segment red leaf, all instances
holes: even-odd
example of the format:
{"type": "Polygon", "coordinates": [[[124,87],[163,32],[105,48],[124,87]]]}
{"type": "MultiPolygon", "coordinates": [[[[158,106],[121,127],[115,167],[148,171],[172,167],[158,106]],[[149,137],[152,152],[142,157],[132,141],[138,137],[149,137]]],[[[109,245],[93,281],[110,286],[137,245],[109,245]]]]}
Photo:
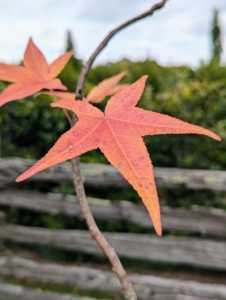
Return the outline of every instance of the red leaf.
{"type": "Polygon", "coordinates": [[[15,83],[10,86],[6,88],[0,96],[0,106],[10,101],[21,98],[26,97],[35,93],[43,89],[57,89],[66,90],[67,88],[63,85],[59,79],[54,79],[62,70],[65,65],[72,55],[73,51],[68,52],[56,59],[53,63],[49,65],[41,51],[40,51],[30,38],[24,56],[24,67],[20,66],[16,66],[0,63],[0,80],[8,81],[15,83]]]}
{"type": "Polygon", "coordinates": [[[113,96],[108,102],[104,114],[98,109],[88,103],[79,101],[63,100],[52,104],[52,106],[64,108],[72,110],[78,117],[78,121],[69,131],[62,135],[56,143],[45,156],[23,174],[19,176],[16,180],[18,182],[27,178],[44,169],[54,165],[98,147],[104,154],[113,166],[115,166],[134,188],[142,199],[152,219],[156,231],[160,236],[162,233],[159,203],[153,173],[153,167],[148,153],[141,136],[149,134],[168,134],[172,133],[177,134],[185,133],[202,134],[220,140],[218,136],[209,130],[184,122],[166,115],[144,110],[136,107],[135,106],[142,94],[147,76],[143,76],[140,80],[113,96]]]}

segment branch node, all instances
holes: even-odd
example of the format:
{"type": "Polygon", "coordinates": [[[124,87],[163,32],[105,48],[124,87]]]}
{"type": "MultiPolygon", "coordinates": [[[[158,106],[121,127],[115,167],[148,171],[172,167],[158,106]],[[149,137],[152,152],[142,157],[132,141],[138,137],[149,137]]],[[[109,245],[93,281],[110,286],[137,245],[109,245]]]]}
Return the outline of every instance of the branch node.
{"type": "Polygon", "coordinates": [[[82,100],[83,98],[83,93],[81,87],[78,91],[77,93],[76,91],[76,95],[75,100],[82,100]]]}

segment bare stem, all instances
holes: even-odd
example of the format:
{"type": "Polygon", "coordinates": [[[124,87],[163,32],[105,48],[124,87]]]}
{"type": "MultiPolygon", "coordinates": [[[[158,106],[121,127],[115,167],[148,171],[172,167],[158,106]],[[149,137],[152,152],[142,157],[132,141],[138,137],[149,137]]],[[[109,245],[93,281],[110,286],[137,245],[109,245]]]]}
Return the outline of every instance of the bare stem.
{"type": "MultiPolygon", "coordinates": [[[[77,195],[81,208],[84,217],[87,223],[90,233],[92,237],[98,244],[108,258],[112,266],[112,268],[119,280],[122,286],[125,297],[128,300],[137,300],[136,294],[130,282],[126,272],[123,267],[115,251],[109,244],[98,228],[94,219],[87,200],[82,179],[80,168],[79,157],[72,158],[73,179],[77,195]]],[[[107,44],[112,37],[121,30],[126,27],[134,23],[139,20],[151,15],[157,10],[162,8],[165,4],[167,0],[162,0],[161,2],[154,5],[147,11],[127,21],[116,28],[110,32],[100,44],[85,64],[81,72],[77,86],[76,91],[76,100],[83,100],[83,90],[85,81],[88,73],[95,59],[107,44]]],[[[72,127],[77,121],[77,116],[73,114],[72,123],[72,127]]]]}
{"type": "Polygon", "coordinates": [[[76,90],[76,99],[78,100],[82,100],[83,96],[83,94],[84,84],[89,71],[94,61],[99,54],[106,46],[112,37],[117,33],[126,27],[142,19],[152,15],[155,11],[161,9],[165,4],[167,0],[162,0],[162,1],[154,5],[147,11],[125,22],[114,29],[108,33],[108,34],[99,45],[90,57],[83,67],[78,82],[76,90]]]}
{"type": "Polygon", "coordinates": [[[83,215],[87,223],[90,233],[92,237],[99,245],[108,258],[111,263],[113,270],[116,274],[122,286],[124,294],[126,299],[131,300],[138,300],[130,282],[126,273],[114,249],[109,244],[97,226],[89,206],[86,196],[81,176],[79,157],[72,159],[73,176],[73,180],[76,187],[77,197],[79,201],[83,215]]]}

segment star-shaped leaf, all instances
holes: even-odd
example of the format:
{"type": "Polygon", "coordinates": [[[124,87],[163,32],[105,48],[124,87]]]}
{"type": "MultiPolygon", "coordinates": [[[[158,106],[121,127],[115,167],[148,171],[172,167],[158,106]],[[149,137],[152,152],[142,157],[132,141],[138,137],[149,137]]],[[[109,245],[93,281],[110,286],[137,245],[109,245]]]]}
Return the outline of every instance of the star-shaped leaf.
{"type": "Polygon", "coordinates": [[[55,78],[62,70],[70,58],[73,54],[73,51],[68,52],[57,58],[54,62],[49,65],[41,51],[37,47],[33,42],[30,38],[24,56],[24,61],[23,59],[24,66],[8,65],[9,64],[0,63],[0,80],[9,81],[14,83],[8,87],[4,90],[0,96],[0,106],[10,101],[23,98],[33,94],[43,89],[55,89],[66,90],[67,88],[62,84],[60,80],[55,78]]]}
{"type": "Polygon", "coordinates": [[[147,76],[144,76],[133,84],[122,91],[114,95],[108,102],[104,113],[87,102],[79,101],[63,100],[52,104],[51,106],[65,108],[71,110],[78,116],[78,122],[67,132],[62,135],[55,144],[45,156],[23,174],[16,179],[17,182],[25,179],[44,169],[99,147],[112,165],[116,167],[119,171],[138,193],[142,199],[152,219],[156,231],[160,236],[162,233],[159,203],[154,179],[152,163],[142,138],[142,136],[160,134],[179,134],[190,133],[206,135],[217,140],[221,140],[218,136],[207,129],[184,122],[172,117],[135,107],[142,94],[147,76]]]}

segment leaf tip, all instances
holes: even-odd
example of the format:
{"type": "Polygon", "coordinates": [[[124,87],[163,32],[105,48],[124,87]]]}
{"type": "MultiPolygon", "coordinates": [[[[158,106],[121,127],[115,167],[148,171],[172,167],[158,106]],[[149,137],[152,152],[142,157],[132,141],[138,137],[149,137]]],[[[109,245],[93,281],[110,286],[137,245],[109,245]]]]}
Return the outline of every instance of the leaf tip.
{"type": "Polygon", "coordinates": [[[148,77],[148,75],[144,75],[139,79],[141,80],[145,82],[146,82],[146,81],[148,77]]]}
{"type": "Polygon", "coordinates": [[[138,84],[142,86],[142,92],[144,90],[147,78],[148,78],[148,75],[144,75],[133,84],[137,85],[138,84]]]}
{"type": "Polygon", "coordinates": [[[75,54],[75,51],[73,50],[71,50],[67,52],[69,56],[70,54],[71,56],[75,54]]]}
{"type": "Polygon", "coordinates": [[[158,219],[152,217],[152,222],[155,230],[158,236],[162,236],[162,227],[160,217],[160,215],[158,219]]]}
{"type": "Polygon", "coordinates": [[[22,175],[18,176],[15,180],[15,182],[19,182],[23,181],[22,175]]]}
{"type": "Polygon", "coordinates": [[[61,100],[56,102],[50,103],[51,108],[52,107],[58,107],[59,102],[63,101],[61,100]]]}
{"type": "Polygon", "coordinates": [[[214,132],[207,130],[207,133],[206,134],[204,133],[206,135],[214,139],[214,140],[221,141],[222,140],[221,137],[214,133],[214,132]]]}
{"type": "Polygon", "coordinates": [[[155,230],[158,236],[162,236],[162,227],[160,226],[156,228],[155,229],[155,230]]]}
{"type": "Polygon", "coordinates": [[[30,47],[34,45],[34,43],[32,37],[30,37],[28,41],[27,47],[29,48],[30,47]]]}
{"type": "Polygon", "coordinates": [[[222,140],[220,136],[216,135],[215,138],[215,140],[220,141],[222,140]]]}

